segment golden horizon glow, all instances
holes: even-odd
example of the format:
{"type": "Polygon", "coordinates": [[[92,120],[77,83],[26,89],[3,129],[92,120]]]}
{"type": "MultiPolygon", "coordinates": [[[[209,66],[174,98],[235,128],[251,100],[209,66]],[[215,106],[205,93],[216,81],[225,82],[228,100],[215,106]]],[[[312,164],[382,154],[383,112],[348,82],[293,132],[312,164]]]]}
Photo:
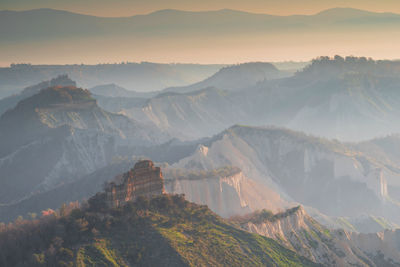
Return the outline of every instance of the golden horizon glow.
{"type": "Polygon", "coordinates": [[[107,0],[72,0],[68,1],[64,0],[37,0],[33,1],[29,0],[16,1],[12,0],[1,0],[0,9],[15,10],[25,10],[41,8],[50,8],[64,10],[84,14],[105,17],[123,17],[150,13],[164,9],[175,9],[189,11],[205,11],[225,9],[231,9],[249,12],[283,16],[294,15],[312,15],[327,9],[340,7],[361,9],[373,12],[385,12],[400,13],[400,1],[396,0],[384,0],[380,1],[364,0],[282,0],[278,1],[274,0],[249,0],[245,1],[231,0],[202,1],[180,0],[151,0],[147,1],[135,0],[132,1],[124,0],[111,1],[107,0]]]}
{"type": "MultiPolygon", "coordinates": [[[[113,38],[106,36],[84,36],[48,38],[44,39],[40,38],[29,41],[3,42],[0,47],[0,66],[8,66],[12,63],[53,64],[96,64],[130,62],[183,63],[216,64],[232,64],[256,61],[274,62],[291,61],[308,61],[319,56],[332,56],[337,54],[343,56],[363,56],[378,59],[400,59],[400,51],[398,47],[400,40],[400,31],[398,27],[382,27],[379,23],[366,28],[340,28],[333,30],[328,27],[310,30],[293,28],[290,32],[274,31],[265,34],[261,31],[256,33],[242,32],[235,33],[228,28],[227,34],[209,36],[196,30],[186,32],[180,35],[179,31],[169,33],[166,27],[161,34],[140,35],[139,39],[132,35],[123,35],[113,38]]],[[[145,2],[141,0],[34,0],[1,0],[0,9],[16,9],[23,10],[39,8],[50,8],[100,16],[124,16],[150,13],[156,10],[173,9],[199,11],[210,10],[231,9],[257,13],[279,15],[304,14],[314,14],[330,8],[347,7],[378,12],[400,13],[400,0],[371,1],[373,0],[250,0],[246,1],[238,0],[206,0],[202,2],[189,0],[151,0],[145,2]]]]}

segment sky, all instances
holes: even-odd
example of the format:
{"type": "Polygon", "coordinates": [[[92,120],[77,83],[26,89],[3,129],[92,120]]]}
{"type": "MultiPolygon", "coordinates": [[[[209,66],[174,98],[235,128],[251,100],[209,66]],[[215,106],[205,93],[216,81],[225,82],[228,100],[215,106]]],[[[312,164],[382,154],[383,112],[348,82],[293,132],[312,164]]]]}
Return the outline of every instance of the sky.
{"type": "MultiPolygon", "coordinates": [[[[355,21],[350,28],[345,27],[335,31],[329,28],[329,23],[323,25],[328,28],[317,29],[321,22],[309,25],[301,31],[301,25],[308,22],[298,22],[300,28],[289,26],[278,31],[259,31],[253,34],[251,30],[258,28],[252,26],[249,31],[241,32],[242,25],[224,29],[224,34],[213,35],[201,29],[205,22],[198,22],[199,25],[191,25],[194,20],[179,22],[175,28],[167,25],[175,20],[164,22],[161,16],[159,21],[154,21],[154,16],[149,24],[139,24],[142,30],[135,35],[128,31],[136,27],[119,27],[127,32],[119,36],[114,31],[108,35],[96,35],[96,30],[102,29],[103,24],[90,29],[92,24],[80,27],[74,24],[75,19],[66,23],[50,23],[46,21],[33,22],[31,17],[20,18],[4,16],[0,32],[5,33],[0,40],[0,67],[14,63],[51,64],[87,64],[112,63],[126,61],[134,62],[147,61],[165,63],[202,63],[231,64],[252,61],[307,61],[318,56],[348,55],[372,57],[376,59],[400,59],[400,20],[392,20],[390,15],[384,14],[388,19],[383,23],[369,24],[370,21],[355,21]],[[57,36],[59,32],[65,32],[65,36],[57,36]],[[86,32],[79,34],[80,30],[85,31],[88,26],[86,32]],[[156,30],[162,29],[162,35],[156,30]],[[15,18],[22,21],[9,20],[15,18]],[[191,30],[186,32],[185,27],[191,30]]],[[[77,13],[106,17],[123,17],[149,13],[164,9],[175,9],[193,11],[232,9],[250,12],[283,16],[297,14],[311,15],[334,7],[346,7],[378,12],[400,13],[400,0],[215,0],[38,0],[0,0],[0,10],[25,10],[47,8],[71,11],[77,13]]],[[[91,21],[111,21],[108,19],[90,18],[91,21]]],[[[219,20],[210,29],[219,30],[219,20]]],[[[39,16],[40,20],[51,19],[39,16]]],[[[339,13],[339,26],[342,21],[339,13]]],[[[277,18],[284,20],[293,18],[277,18]]]]}
{"type": "Polygon", "coordinates": [[[49,8],[66,10],[78,13],[109,17],[130,16],[140,14],[145,14],[162,9],[175,9],[197,11],[223,9],[227,8],[251,12],[279,15],[306,14],[314,14],[326,9],[337,7],[348,7],[361,9],[378,12],[387,12],[400,13],[400,0],[204,0],[200,1],[196,0],[0,0],[0,9],[17,10],[22,10],[42,8],[49,8]]]}

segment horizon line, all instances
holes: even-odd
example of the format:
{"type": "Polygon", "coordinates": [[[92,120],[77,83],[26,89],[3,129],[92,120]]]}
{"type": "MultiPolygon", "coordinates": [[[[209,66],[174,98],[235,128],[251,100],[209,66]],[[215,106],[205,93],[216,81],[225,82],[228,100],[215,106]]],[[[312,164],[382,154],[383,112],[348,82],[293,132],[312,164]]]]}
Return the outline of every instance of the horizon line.
{"type": "Polygon", "coordinates": [[[94,15],[72,11],[64,9],[49,8],[43,7],[41,8],[18,10],[4,9],[0,9],[0,12],[26,12],[44,10],[49,10],[69,13],[78,15],[94,17],[101,18],[130,18],[138,16],[146,16],[154,14],[165,11],[170,11],[190,13],[198,13],[219,12],[228,11],[249,14],[256,15],[260,15],[280,17],[305,16],[314,16],[319,15],[325,12],[335,10],[348,10],[359,11],[367,13],[380,14],[385,14],[400,15],[400,13],[396,13],[388,11],[381,12],[364,9],[348,7],[338,7],[323,9],[315,13],[309,14],[302,14],[296,13],[288,15],[280,15],[268,13],[260,13],[247,11],[243,10],[226,8],[219,9],[203,10],[189,10],[169,8],[163,9],[158,9],[150,12],[144,13],[140,13],[128,16],[102,16],[94,15]]]}
{"type": "MultiPolygon", "coordinates": [[[[228,66],[239,65],[249,63],[268,63],[272,64],[283,63],[310,63],[314,60],[323,57],[328,57],[332,60],[336,55],[332,56],[319,56],[313,57],[308,60],[297,60],[265,61],[252,61],[230,62],[211,63],[191,62],[166,62],[144,61],[124,61],[118,62],[96,63],[58,63],[54,64],[42,63],[36,64],[27,62],[15,63],[10,63],[6,65],[0,64],[0,68],[10,68],[14,65],[19,66],[17,65],[24,66],[22,65],[31,66],[78,66],[83,65],[87,66],[110,65],[136,64],[148,64],[171,65],[223,65],[228,66]]],[[[364,58],[371,59],[374,61],[389,61],[396,62],[400,61],[400,58],[376,58],[365,56],[346,55],[348,56],[337,55],[343,58],[349,57],[364,58]]]]}

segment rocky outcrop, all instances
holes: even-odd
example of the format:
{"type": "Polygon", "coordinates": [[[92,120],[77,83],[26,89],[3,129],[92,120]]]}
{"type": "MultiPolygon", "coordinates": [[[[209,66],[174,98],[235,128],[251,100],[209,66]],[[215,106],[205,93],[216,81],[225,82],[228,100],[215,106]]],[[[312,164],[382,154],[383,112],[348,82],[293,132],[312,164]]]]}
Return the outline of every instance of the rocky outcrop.
{"type": "Polygon", "coordinates": [[[139,196],[148,197],[165,193],[163,176],[160,167],[155,167],[152,161],[148,160],[144,160],[136,163],[133,169],[123,174],[118,176],[111,182],[105,186],[107,206],[114,207],[120,206],[129,201],[135,201],[139,196]]]}
{"type": "Polygon", "coordinates": [[[400,233],[397,231],[388,231],[372,234],[362,234],[354,233],[342,230],[331,230],[323,226],[309,216],[308,216],[303,207],[300,206],[286,211],[282,213],[274,214],[265,210],[242,217],[238,217],[234,219],[245,230],[265,236],[274,239],[285,246],[312,260],[325,266],[397,266],[400,262],[398,243],[400,239],[400,233]]]}

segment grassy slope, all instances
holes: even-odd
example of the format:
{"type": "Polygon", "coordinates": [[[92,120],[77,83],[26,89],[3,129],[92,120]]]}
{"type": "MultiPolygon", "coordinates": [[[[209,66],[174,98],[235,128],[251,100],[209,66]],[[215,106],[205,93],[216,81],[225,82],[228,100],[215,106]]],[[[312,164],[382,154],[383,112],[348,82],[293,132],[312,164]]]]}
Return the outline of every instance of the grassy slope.
{"type": "Polygon", "coordinates": [[[116,262],[119,257],[126,259],[125,263],[139,265],[167,265],[172,264],[186,266],[299,266],[309,266],[313,264],[291,252],[272,240],[258,235],[247,233],[232,226],[214,214],[205,206],[200,206],[175,198],[162,197],[154,199],[150,202],[144,204],[146,209],[137,209],[136,205],[128,206],[116,216],[119,226],[111,228],[109,232],[102,235],[102,239],[94,241],[90,246],[91,250],[104,251],[100,259],[109,258],[109,264],[116,262]],[[110,245],[107,249],[99,250],[98,247],[106,247],[107,241],[110,245]],[[155,258],[151,259],[153,254],[155,258]]]}
{"type": "MultiPolygon", "coordinates": [[[[67,266],[74,264],[78,266],[316,266],[313,263],[278,244],[274,240],[246,232],[235,227],[214,214],[205,206],[201,206],[185,201],[182,197],[174,196],[161,196],[150,201],[142,200],[137,203],[128,205],[121,209],[105,210],[101,204],[96,209],[93,204],[89,210],[75,210],[69,215],[53,220],[51,230],[37,235],[46,235],[47,243],[36,246],[27,246],[23,257],[17,258],[21,262],[27,258],[29,266],[46,266],[41,264],[55,262],[61,266],[61,260],[67,266]],[[48,247],[54,246],[57,252],[50,255],[48,247]],[[54,241],[57,232],[63,242],[54,241]],[[65,229],[63,231],[53,229],[65,229]]],[[[30,239],[37,240],[35,227],[29,233],[30,237],[26,241],[26,235],[22,235],[25,245],[30,239]]],[[[13,252],[12,247],[7,248],[13,252]]]]}

